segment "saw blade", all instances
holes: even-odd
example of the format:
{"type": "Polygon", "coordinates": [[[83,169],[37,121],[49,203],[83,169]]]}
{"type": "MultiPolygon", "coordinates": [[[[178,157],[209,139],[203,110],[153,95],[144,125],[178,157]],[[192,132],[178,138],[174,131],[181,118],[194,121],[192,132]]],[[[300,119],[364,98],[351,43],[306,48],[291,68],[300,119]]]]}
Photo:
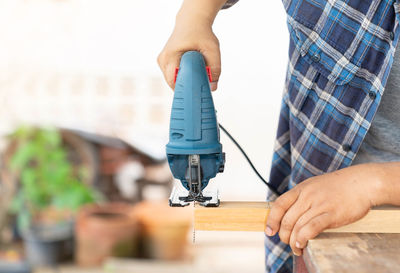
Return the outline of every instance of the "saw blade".
{"type": "MultiPolygon", "coordinates": [[[[195,228],[194,224],[195,220],[194,222],[195,218],[194,220],[195,215],[193,212],[193,237],[192,240],[194,245],[195,243],[195,228]]],[[[195,208],[195,203],[196,203],[194,200],[193,205],[194,210],[195,208]]]]}

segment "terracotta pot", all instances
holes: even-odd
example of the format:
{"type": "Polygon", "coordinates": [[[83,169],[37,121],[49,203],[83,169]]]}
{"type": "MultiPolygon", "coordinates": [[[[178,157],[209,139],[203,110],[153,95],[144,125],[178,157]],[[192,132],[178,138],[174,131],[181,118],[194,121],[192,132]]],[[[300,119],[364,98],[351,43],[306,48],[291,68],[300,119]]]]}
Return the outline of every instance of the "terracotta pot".
{"type": "Polygon", "coordinates": [[[133,207],[129,205],[120,203],[112,203],[103,205],[90,205],[83,208],[78,214],[76,226],[76,259],[78,264],[82,266],[93,266],[100,265],[106,258],[111,256],[118,257],[131,257],[135,255],[137,251],[138,224],[132,216],[133,207]]]}
{"type": "Polygon", "coordinates": [[[142,202],[135,206],[134,215],[137,219],[140,225],[143,242],[143,246],[144,256],[150,258],[166,259],[167,260],[184,258],[186,252],[188,233],[190,229],[193,216],[193,211],[191,207],[179,208],[170,208],[167,200],[164,201],[152,202],[148,201],[142,202]]]}

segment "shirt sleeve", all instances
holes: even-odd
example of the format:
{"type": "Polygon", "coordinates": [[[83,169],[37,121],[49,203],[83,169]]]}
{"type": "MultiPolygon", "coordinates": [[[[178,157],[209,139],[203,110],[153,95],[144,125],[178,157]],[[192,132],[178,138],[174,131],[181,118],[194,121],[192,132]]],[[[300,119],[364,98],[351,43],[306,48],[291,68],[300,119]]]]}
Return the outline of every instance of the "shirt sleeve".
{"type": "Polygon", "coordinates": [[[222,8],[222,9],[226,9],[229,8],[238,2],[240,0],[227,0],[223,7],[222,8]]]}

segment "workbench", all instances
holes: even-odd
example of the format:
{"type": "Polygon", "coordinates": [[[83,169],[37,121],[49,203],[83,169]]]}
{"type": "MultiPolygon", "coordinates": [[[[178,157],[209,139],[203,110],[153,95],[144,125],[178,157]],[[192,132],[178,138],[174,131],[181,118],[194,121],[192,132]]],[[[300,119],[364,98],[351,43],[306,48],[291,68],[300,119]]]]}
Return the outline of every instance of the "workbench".
{"type": "Polygon", "coordinates": [[[309,273],[377,273],[396,273],[400,272],[400,234],[362,233],[324,233],[319,235],[316,239],[310,240],[307,247],[304,251],[303,256],[304,262],[309,273]]]}

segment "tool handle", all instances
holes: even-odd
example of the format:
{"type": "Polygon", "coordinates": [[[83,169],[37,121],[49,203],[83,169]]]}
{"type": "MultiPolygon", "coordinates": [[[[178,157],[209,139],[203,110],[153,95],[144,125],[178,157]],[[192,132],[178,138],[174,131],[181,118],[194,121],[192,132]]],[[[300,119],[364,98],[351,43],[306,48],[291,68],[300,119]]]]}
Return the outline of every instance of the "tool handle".
{"type": "Polygon", "coordinates": [[[167,154],[201,154],[220,153],[222,149],[219,139],[219,130],[216,117],[215,109],[212,97],[207,70],[204,59],[201,53],[196,51],[188,51],[182,55],[176,80],[173,104],[171,112],[170,129],[170,140],[167,146],[167,154]]]}
{"type": "MultiPolygon", "coordinates": [[[[212,82],[212,78],[211,69],[209,66],[206,66],[206,69],[210,84],[212,82]]],[[[176,83],[177,77],[179,71],[179,67],[176,67],[175,70],[174,80],[174,84],[176,83]]]]}

